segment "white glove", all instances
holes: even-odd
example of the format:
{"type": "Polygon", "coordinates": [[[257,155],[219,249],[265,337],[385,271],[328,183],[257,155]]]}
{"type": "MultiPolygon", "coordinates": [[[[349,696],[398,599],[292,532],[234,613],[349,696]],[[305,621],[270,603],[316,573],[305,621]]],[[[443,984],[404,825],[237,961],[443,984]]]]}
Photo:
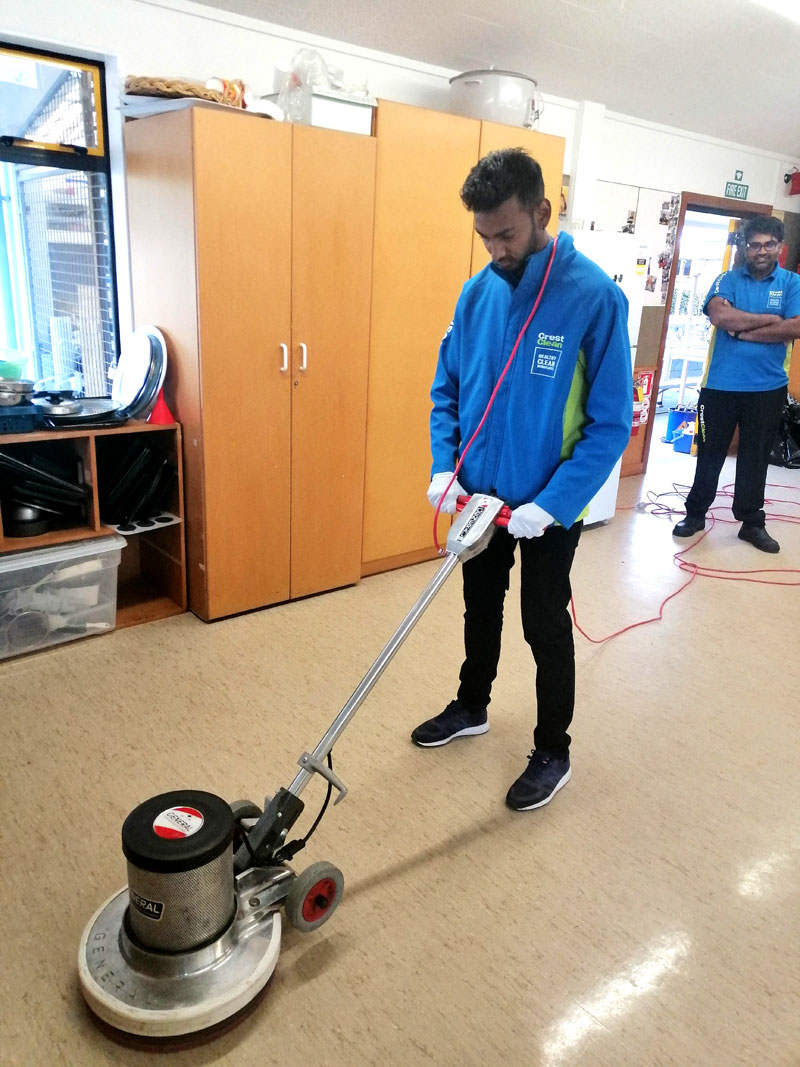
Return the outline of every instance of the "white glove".
{"type": "MultiPolygon", "coordinates": [[[[452,477],[454,472],[444,472],[435,474],[432,479],[427,492],[427,496],[432,507],[436,508],[452,477]]],[[[458,496],[467,495],[456,478],[452,483],[441,505],[440,511],[444,513],[455,514],[457,510],[456,504],[458,496]]]]}
{"type": "Polygon", "coordinates": [[[507,528],[509,533],[516,538],[530,538],[542,536],[546,528],[554,522],[554,518],[535,503],[529,502],[513,510],[507,528]]]}

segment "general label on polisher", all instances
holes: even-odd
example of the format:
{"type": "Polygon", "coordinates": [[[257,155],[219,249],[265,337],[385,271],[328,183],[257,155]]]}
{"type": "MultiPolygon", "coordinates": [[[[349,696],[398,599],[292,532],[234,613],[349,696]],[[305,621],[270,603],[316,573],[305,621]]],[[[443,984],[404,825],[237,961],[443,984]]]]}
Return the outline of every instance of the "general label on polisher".
{"type": "Polygon", "coordinates": [[[150,900],[139,895],[129,888],[129,894],[130,904],[141,914],[153,920],[158,921],[163,917],[164,906],[163,902],[150,900]]]}
{"type": "Polygon", "coordinates": [[[204,824],[204,818],[201,812],[194,808],[187,806],[175,806],[160,813],[153,822],[153,830],[158,837],[169,839],[177,839],[189,837],[198,832],[204,824]]]}

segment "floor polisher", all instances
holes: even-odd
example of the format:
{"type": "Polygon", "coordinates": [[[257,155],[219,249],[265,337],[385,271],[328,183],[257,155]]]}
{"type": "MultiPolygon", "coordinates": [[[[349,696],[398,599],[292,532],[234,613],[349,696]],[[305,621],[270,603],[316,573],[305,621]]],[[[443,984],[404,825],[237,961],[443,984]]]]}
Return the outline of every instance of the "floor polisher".
{"type": "Polygon", "coordinates": [[[281,909],[294,928],[308,933],[322,925],[337,907],[343,891],[343,873],[330,862],[315,862],[299,874],[288,864],[316,829],[334,789],[340,802],[348,791],[333,771],[330,750],[455,565],[484,550],[498,525],[507,525],[510,510],[495,496],[459,497],[460,514],[451,527],[440,567],[311,754],[306,752],[298,760],[301,769],[289,786],[266,798],[263,809],[251,801],[227,802],[212,793],[181,789],[149,798],[129,814],[122,827],[122,848],[127,862],[128,884],[100,907],[83,931],[78,954],[80,988],[91,1011],[114,1030],[148,1039],[166,1039],[198,1034],[244,1011],[265,987],[277,963],[281,933],[281,909]],[[304,837],[290,842],[287,835],[304,808],[299,795],[316,773],[328,782],[326,799],[312,827],[304,837]]]}

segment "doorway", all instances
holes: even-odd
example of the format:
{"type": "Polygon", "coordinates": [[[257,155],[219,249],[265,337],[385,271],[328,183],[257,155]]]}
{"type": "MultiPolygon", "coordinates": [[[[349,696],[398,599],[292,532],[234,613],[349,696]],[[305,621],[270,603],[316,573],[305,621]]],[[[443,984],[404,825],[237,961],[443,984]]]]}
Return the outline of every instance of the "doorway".
{"type": "Polygon", "coordinates": [[[653,416],[648,419],[639,462],[622,469],[624,474],[642,474],[647,470],[648,462],[685,457],[688,483],[693,480],[694,462],[690,454],[693,419],[691,409],[695,404],[705,369],[711,325],[702,311],[706,296],[717,275],[736,266],[739,228],[743,220],[758,215],[772,215],[772,206],[682,192],[680,201],[674,250],[669,266],[669,278],[662,311],[657,361],[652,378],[653,416]]]}
{"type": "Polygon", "coordinates": [[[661,373],[653,408],[654,425],[650,445],[650,459],[656,461],[668,450],[678,455],[689,456],[697,401],[706,366],[712,326],[703,309],[706,297],[716,278],[733,264],[740,219],[732,216],[708,213],[691,207],[686,212],[676,251],[678,259],[664,342],[661,373]]]}

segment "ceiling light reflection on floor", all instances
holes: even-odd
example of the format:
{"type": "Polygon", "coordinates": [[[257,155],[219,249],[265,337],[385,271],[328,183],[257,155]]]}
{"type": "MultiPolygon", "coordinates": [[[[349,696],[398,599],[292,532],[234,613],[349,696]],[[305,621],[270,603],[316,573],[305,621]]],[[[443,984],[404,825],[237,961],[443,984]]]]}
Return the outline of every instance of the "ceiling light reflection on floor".
{"type": "Polygon", "coordinates": [[[612,1022],[636,1006],[639,997],[655,989],[662,977],[675,970],[690,951],[691,940],[685,932],[663,935],[651,944],[640,959],[634,960],[618,975],[602,981],[591,994],[551,1026],[542,1048],[542,1067],[554,1067],[565,1062],[566,1058],[592,1030],[607,1029],[612,1022]]]}
{"type": "Polygon", "coordinates": [[[738,882],[738,889],[741,895],[752,898],[759,898],[764,896],[769,892],[775,890],[778,877],[791,861],[797,857],[798,845],[794,845],[790,848],[775,852],[745,869],[738,882]]]}

